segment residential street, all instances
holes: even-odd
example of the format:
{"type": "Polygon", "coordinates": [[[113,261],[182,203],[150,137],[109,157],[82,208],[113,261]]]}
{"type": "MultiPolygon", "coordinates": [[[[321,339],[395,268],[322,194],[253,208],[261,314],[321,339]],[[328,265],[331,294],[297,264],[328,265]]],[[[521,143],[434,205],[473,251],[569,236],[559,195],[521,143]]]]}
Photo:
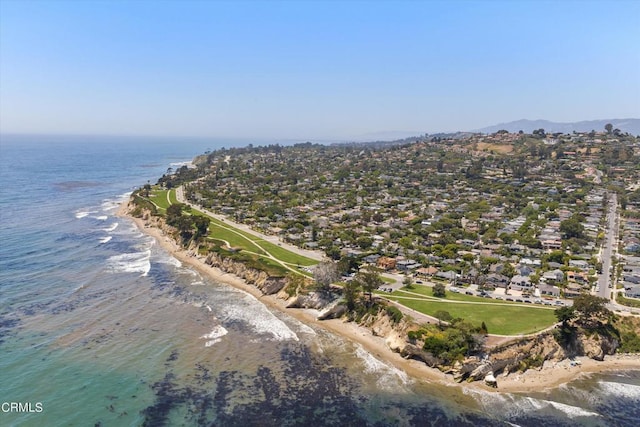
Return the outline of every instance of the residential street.
{"type": "Polygon", "coordinates": [[[598,281],[598,290],[597,295],[607,299],[611,299],[611,290],[608,285],[613,284],[611,280],[612,266],[611,258],[615,251],[617,243],[617,228],[616,224],[617,214],[617,195],[614,193],[610,193],[611,198],[609,202],[608,221],[607,230],[601,254],[602,268],[602,272],[598,281]]]}

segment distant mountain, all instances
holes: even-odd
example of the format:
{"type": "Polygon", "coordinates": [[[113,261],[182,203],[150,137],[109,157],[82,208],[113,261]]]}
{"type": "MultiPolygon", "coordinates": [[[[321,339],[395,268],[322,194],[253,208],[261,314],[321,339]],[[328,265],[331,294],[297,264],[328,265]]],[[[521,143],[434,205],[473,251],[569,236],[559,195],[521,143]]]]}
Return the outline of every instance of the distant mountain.
{"type": "Polygon", "coordinates": [[[503,129],[512,132],[517,132],[521,130],[526,133],[530,133],[537,129],[543,129],[548,133],[560,132],[564,133],[581,132],[588,132],[592,130],[599,131],[604,131],[604,127],[607,123],[611,123],[614,129],[618,129],[623,132],[627,132],[633,135],[640,135],[640,119],[614,119],[596,120],[567,123],[554,122],[546,120],[528,120],[525,119],[516,121],[505,123],[474,130],[473,132],[488,133],[493,133],[503,129]]]}

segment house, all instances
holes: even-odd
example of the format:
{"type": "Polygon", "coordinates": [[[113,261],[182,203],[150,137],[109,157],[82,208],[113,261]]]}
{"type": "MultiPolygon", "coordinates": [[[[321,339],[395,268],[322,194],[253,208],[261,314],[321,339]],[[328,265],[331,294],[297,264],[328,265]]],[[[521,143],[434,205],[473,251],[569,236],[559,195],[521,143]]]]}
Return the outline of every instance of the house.
{"type": "Polygon", "coordinates": [[[623,281],[628,282],[635,284],[640,284],[640,276],[638,276],[631,274],[623,274],[623,281]]]}
{"type": "Polygon", "coordinates": [[[565,289],[564,293],[566,298],[574,298],[582,294],[582,286],[576,283],[569,283],[565,289]]]}
{"type": "Polygon", "coordinates": [[[531,289],[533,285],[532,284],[529,277],[525,276],[518,275],[514,275],[510,281],[510,285],[511,289],[516,290],[527,290],[531,289]]]}
{"type": "Polygon", "coordinates": [[[558,298],[560,295],[560,290],[557,286],[546,284],[540,284],[539,286],[539,290],[541,294],[541,295],[545,295],[552,296],[558,298]]]}
{"type": "Polygon", "coordinates": [[[377,254],[373,254],[365,257],[363,259],[364,262],[370,264],[376,264],[378,260],[381,256],[377,254]]]}
{"type": "Polygon", "coordinates": [[[640,285],[631,285],[633,286],[625,287],[625,297],[630,298],[640,298],[640,285]]]}
{"type": "Polygon", "coordinates": [[[431,266],[427,267],[419,268],[416,271],[417,274],[424,277],[431,276],[435,275],[439,271],[438,268],[431,266]]]}
{"type": "Polygon", "coordinates": [[[534,273],[534,269],[527,265],[518,265],[516,268],[516,269],[521,276],[529,276],[534,273]]]}
{"type": "Polygon", "coordinates": [[[457,275],[455,271],[443,271],[436,273],[436,277],[453,281],[454,280],[456,279],[457,275]]]}
{"type": "Polygon", "coordinates": [[[554,270],[545,272],[542,277],[543,278],[545,282],[550,282],[555,283],[562,282],[564,278],[564,274],[561,270],[557,269],[554,270]]]}
{"type": "Polygon", "coordinates": [[[509,283],[510,281],[508,277],[500,274],[495,273],[491,273],[486,276],[486,283],[489,284],[493,285],[495,287],[506,287],[509,283]]]}
{"type": "Polygon", "coordinates": [[[570,260],[569,262],[569,266],[572,267],[583,270],[587,270],[589,268],[589,264],[587,261],[583,260],[570,260]]]}
{"type": "Polygon", "coordinates": [[[386,257],[380,257],[377,261],[376,263],[377,267],[378,267],[384,270],[392,270],[396,268],[396,260],[392,258],[386,257]]]}
{"type": "Polygon", "coordinates": [[[416,269],[420,267],[420,264],[415,261],[411,260],[405,260],[397,260],[396,263],[396,268],[401,271],[408,271],[416,269]]]}
{"type": "Polygon", "coordinates": [[[549,240],[544,240],[541,242],[544,250],[557,250],[562,248],[562,241],[558,239],[547,239],[549,240]]]}

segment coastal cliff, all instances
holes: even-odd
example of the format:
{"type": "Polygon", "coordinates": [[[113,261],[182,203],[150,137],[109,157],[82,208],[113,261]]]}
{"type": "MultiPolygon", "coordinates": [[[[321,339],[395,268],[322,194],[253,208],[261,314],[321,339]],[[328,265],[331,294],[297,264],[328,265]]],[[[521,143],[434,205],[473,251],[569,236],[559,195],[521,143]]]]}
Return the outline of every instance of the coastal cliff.
{"type": "Polygon", "coordinates": [[[241,279],[247,284],[258,290],[260,294],[283,300],[286,310],[313,309],[318,311],[316,320],[340,319],[358,324],[361,330],[366,331],[373,337],[382,338],[387,349],[405,359],[416,360],[431,368],[437,369],[458,382],[482,381],[489,375],[509,375],[533,369],[541,369],[550,363],[554,364],[569,358],[584,356],[600,361],[607,355],[615,354],[621,342],[613,334],[586,330],[576,327],[571,336],[563,341],[549,331],[529,337],[517,338],[493,348],[486,348],[483,344],[484,336],[474,330],[472,336],[480,345],[473,356],[449,360],[437,356],[425,349],[424,340],[416,333],[422,327],[406,316],[400,315],[379,299],[370,304],[365,312],[355,313],[346,306],[342,288],[334,286],[320,291],[311,287],[304,280],[298,283],[291,277],[276,277],[246,264],[216,252],[201,253],[198,243],[182,241],[178,229],[167,224],[163,218],[146,209],[140,209],[139,205],[130,202],[125,214],[136,217],[141,228],[158,230],[178,248],[190,257],[200,260],[204,265],[241,279]]]}

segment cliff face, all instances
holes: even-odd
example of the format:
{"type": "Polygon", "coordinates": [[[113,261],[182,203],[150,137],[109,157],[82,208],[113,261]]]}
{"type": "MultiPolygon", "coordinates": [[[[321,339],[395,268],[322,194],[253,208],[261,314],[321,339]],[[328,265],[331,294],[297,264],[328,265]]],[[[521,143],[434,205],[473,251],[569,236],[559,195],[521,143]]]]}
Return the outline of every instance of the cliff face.
{"type": "Polygon", "coordinates": [[[276,294],[282,290],[286,283],[285,278],[275,277],[270,277],[266,272],[251,268],[246,267],[243,263],[235,261],[229,258],[224,258],[215,253],[210,253],[205,260],[206,264],[241,278],[249,284],[256,286],[263,294],[268,295],[276,294]]]}
{"type": "Polygon", "coordinates": [[[519,371],[541,368],[545,361],[557,361],[576,356],[585,356],[597,360],[603,360],[606,355],[614,355],[619,345],[619,341],[611,335],[596,333],[587,333],[583,330],[579,330],[565,346],[561,346],[556,340],[551,332],[542,333],[533,337],[521,338],[492,349],[483,355],[470,357],[451,366],[442,365],[438,359],[418,346],[407,342],[404,346],[396,346],[396,350],[404,356],[420,360],[429,366],[438,368],[452,375],[457,382],[483,380],[489,373],[500,374],[508,374],[519,371]]]}

